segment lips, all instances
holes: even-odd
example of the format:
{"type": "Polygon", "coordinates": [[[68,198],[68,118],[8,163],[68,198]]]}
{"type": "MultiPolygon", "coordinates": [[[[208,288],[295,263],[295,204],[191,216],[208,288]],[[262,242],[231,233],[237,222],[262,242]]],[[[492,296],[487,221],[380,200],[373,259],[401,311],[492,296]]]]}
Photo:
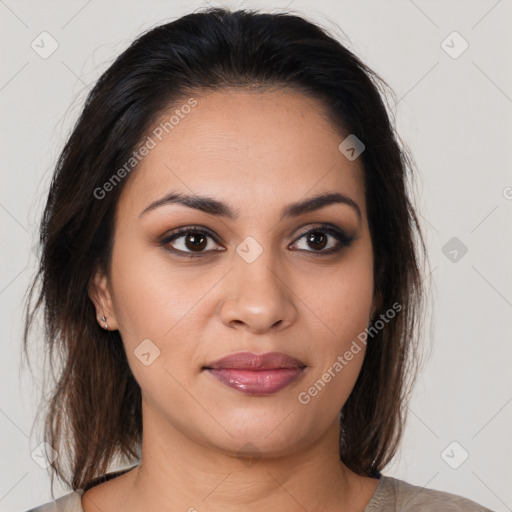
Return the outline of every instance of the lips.
{"type": "Polygon", "coordinates": [[[274,352],[263,354],[256,354],[249,352],[238,352],[230,355],[207,365],[203,368],[219,381],[229,387],[246,394],[255,395],[269,395],[275,393],[289,385],[300,377],[307,366],[299,360],[284,353],[274,352]]]}

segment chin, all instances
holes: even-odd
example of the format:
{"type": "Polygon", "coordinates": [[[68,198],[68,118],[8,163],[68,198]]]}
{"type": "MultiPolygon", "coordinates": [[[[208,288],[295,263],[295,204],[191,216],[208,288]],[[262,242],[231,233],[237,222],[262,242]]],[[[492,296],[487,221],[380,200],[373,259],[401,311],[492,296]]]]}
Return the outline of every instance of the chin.
{"type": "MultiPolygon", "coordinates": [[[[305,421],[297,421],[296,415],[282,412],[286,409],[280,408],[271,413],[263,414],[258,414],[253,411],[252,415],[245,414],[239,417],[234,413],[223,421],[223,425],[229,434],[223,431],[220,436],[211,436],[212,431],[208,432],[209,443],[219,449],[240,457],[278,457],[288,455],[313,442],[321,434],[317,432],[313,424],[309,430],[305,421]]],[[[215,433],[220,433],[218,428],[215,433]]]]}

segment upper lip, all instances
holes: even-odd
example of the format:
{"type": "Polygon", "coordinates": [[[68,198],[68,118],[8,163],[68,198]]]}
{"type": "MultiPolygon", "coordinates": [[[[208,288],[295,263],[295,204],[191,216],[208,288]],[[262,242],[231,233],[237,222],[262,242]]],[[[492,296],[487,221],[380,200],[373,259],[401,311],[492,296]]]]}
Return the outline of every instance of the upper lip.
{"type": "Polygon", "coordinates": [[[240,352],[231,354],[211,363],[207,364],[204,368],[209,369],[241,369],[264,370],[278,369],[303,368],[307,365],[297,359],[284,353],[276,352],[270,352],[262,354],[258,354],[249,352],[240,352]]]}

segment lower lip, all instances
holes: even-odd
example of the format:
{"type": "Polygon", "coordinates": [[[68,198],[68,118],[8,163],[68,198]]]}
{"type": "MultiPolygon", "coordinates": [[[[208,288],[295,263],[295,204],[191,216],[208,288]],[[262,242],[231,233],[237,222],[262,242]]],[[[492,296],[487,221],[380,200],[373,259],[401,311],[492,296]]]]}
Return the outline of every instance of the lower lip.
{"type": "Polygon", "coordinates": [[[243,393],[254,395],[269,395],[275,393],[284,388],[300,377],[303,372],[304,368],[282,368],[284,369],[261,370],[233,369],[208,369],[209,373],[224,384],[243,393]]]}

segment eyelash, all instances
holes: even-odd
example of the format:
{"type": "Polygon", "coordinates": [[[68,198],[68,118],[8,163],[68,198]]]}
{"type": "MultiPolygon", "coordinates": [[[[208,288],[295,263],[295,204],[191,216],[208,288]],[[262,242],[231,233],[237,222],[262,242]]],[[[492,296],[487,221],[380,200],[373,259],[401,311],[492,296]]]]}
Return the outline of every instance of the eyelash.
{"type": "MultiPolygon", "coordinates": [[[[179,228],[164,238],[159,244],[169,251],[182,257],[191,258],[203,257],[211,251],[205,251],[196,253],[183,251],[166,247],[169,243],[178,239],[187,234],[199,234],[212,239],[217,244],[219,244],[216,236],[210,231],[200,227],[192,226],[179,228]]],[[[333,249],[318,251],[311,250],[303,252],[313,253],[316,256],[328,255],[339,252],[342,249],[351,245],[355,237],[347,234],[342,230],[324,224],[316,226],[306,231],[299,236],[293,244],[300,240],[310,233],[318,232],[330,235],[338,241],[338,246],[333,249]]],[[[224,252],[222,251],[214,251],[217,252],[224,252]]]]}

